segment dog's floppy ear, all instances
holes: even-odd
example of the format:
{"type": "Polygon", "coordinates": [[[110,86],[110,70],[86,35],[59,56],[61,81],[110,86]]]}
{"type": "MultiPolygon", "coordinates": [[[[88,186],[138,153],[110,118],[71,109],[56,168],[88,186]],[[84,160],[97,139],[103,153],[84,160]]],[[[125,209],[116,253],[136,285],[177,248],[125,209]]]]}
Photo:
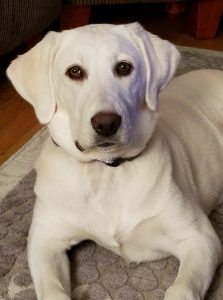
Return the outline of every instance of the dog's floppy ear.
{"type": "Polygon", "coordinates": [[[147,104],[151,110],[156,110],[158,105],[157,100],[159,92],[166,86],[173,76],[177,67],[180,57],[179,52],[174,45],[167,41],[162,39],[155,35],[148,32],[138,23],[130,23],[132,24],[127,24],[127,28],[133,33],[133,37],[135,41],[143,56],[145,64],[146,70],[147,81],[146,92],[146,100],[147,104]]]}
{"type": "Polygon", "coordinates": [[[18,92],[23,98],[33,105],[37,117],[41,123],[48,123],[51,119],[55,111],[55,107],[56,105],[53,88],[52,74],[52,70],[54,62],[55,54],[55,48],[56,38],[58,34],[54,32],[50,32],[34,47],[26,53],[20,56],[13,61],[11,63],[6,72],[7,75],[18,92]]]}

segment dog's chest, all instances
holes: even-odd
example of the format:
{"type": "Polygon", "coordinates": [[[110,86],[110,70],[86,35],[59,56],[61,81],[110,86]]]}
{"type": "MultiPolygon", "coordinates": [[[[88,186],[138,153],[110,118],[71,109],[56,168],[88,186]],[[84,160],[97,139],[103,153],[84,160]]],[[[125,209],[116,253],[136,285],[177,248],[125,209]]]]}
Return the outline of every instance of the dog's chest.
{"type": "MultiPolygon", "coordinates": [[[[159,205],[153,205],[153,201],[150,201],[149,185],[146,176],[142,178],[139,170],[135,173],[128,170],[127,166],[121,169],[103,166],[94,176],[89,175],[83,177],[86,181],[78,184],[83,187],[80,191],[81,204],[79,206],[80,211],[77,213],[79,220],[79,224],[84,229],[86,236],[84,239],[90,239],[120,255],[131,259],[125,246],[126,243],[130,249],[130,241],[136,228],[146,219],[150,219],[151,215],[155,215],[159,205]]],[[[148,238],[151,242],[150,234],[154,235],[154,228],[153,231],[148,233],[148,238]]],[[[152,246],[152,242],[149,244],[152,246]]]]}
{"type": "Polygon", "coordinates": [[[124,236],[128,235],[135,226],[148,212],[146,214],[140,203],[146,196],[144,191],[140,187],[137,181],[137,174],[132,174],[132,178],[126,174],[128,170],[123,171],[106,166],[102,166],[95,170],[95,173],[84,173],[76,182],[77,186],[82,188],[76,188],[79,192],[79,197],[80,201],[77,200],[77,193],[74,197],[74,206],[79,219],[79,224],[82,224],[82,228],[85,228],[86,233],[90,238],[103,245],[113,249],[113,251],[118,252],[119,245],[123,237],[124,236]]]}
{"type": "Polygon", "coordinates": [[[58,165],[60,173],[55,167],[48,170],[47,179],[43,175],[39,176],[41,180],[37,180],[37,186],[36,190],[39,197],[48,197],[48,209],[54,212],[55,217],[53,221],[58,220],[58,228],[63,224],[65,235],[71,244],[75,239],[74,232],[80,232],[78,240],[90,239],[111,250],[118,254],[123,255],[120,248],[137,225],[144,220],[155,214],[159,206],[150,201],[151,196],[149,191],[151,179],[148,173],[138,170],[134,164],[126,164],[115,168],[107,166],[102,163],[99,163],[91,167],[88,165],[74,168],[70,165],[58,165]],[[60,172],[65,166],[66,172],[60,172]]]}

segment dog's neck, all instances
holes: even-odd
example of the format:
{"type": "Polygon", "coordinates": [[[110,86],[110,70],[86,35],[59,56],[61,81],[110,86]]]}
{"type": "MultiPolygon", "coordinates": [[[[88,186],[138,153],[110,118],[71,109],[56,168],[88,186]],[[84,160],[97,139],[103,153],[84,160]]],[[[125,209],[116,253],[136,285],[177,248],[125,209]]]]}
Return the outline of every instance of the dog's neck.
{"type": "MultiPolygon", "coordinates": [[[[103,161],[99,161],[101,162],[108,166],[113,167],[117,167],[124,163],[124,162],[131,161],[135,159],[141,155],[144,150],[144,148],[140,153],[132,157],[126,158],[118,157],[113,160],[108,162],[103,161]]],[[[51,136],[51,138],[55,146],[60,147],[53,139],[51,136]]]]}

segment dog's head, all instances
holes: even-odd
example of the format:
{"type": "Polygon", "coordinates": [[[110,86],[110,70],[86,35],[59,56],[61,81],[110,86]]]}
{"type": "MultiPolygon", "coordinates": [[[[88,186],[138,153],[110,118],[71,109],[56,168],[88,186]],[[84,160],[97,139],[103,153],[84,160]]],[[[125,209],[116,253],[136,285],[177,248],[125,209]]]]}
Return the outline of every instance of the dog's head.
{"type": "Polygon", "coordinates": [[[32,104],[40,123],[47,123],[53,140],[72,155],[83,161],[95,160],[110,161],[117,157],[130,157],[141,152],[153,133],[157,121],[158,94],[168,83],[174,74],[179,58],[179,53],[172,44],[146,31],[137,23],[123,25],[91,25],[58,33],[50,32],[44,39],[28,52],[12,62],[7,71],[8,76],[17,90],[23,98],[32,104]]]}

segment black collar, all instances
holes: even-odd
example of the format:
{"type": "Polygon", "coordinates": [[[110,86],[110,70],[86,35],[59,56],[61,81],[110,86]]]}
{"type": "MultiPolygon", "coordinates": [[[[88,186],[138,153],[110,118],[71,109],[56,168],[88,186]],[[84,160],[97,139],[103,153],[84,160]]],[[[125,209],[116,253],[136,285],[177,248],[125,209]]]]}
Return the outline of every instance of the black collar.
{"type": "MultiPolygon", "coordinates": [[[[100,161],[108,166],[113,167],[117,167],[123,163],[127,161],[131,161],[135,159],[136,158],[141,155],[144,150],[144,148],[140,153],[135,156],[128,158],[123,158],[119,157],[114,159],[114,160],[110,162],[106,162],[102,161],[100,161]]],[[[54,144],[58,147],[60,146],[54,141],[52,137],[51,138],[54,144]]]]}
{"type": "Polygon", "coordinates": [[[115,158],[113,161],[109,162],[103,162],[108,166],[113,167],[117,167],[124,162],[125,162],[125,159],[123,158],[115,158]]]}
{"type": "Polygon", "coordinates": [[[109,162],[105,162],[101,161],[104,163],[108,166],[113,167],[117,167],[123,163],[127,161],[131,161],[135,159],[142,154],[143,151],[141,152],[135,156],[128,158],[123,158],[119,157],[114,159],[113,161],[108,163],[109,162]]]}

